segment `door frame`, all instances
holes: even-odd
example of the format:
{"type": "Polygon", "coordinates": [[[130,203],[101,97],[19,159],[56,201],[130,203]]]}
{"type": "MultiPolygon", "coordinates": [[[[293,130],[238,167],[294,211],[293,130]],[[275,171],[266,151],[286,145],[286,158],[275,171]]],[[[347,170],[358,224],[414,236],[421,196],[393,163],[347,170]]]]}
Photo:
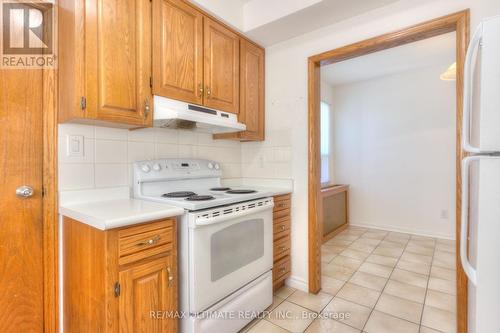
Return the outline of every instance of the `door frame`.
{"type": "Polygon", "coordinates": [[[321,232],[320,218],[322,205],[320,194],[320,86],[320,67],[327,65],[429,38],[451,32],[456,32],[456,59],[457,63],[456,94],[456,230],[457,248],[456,252],[457,262],[457,328],[459,333],[467,333],[467,278],[460,263],[459,252],[461,205],[461,161],[465,154],[461,147],[462,131],[462,125],[463,70],[466,52],[469,41],[470,11],[467,9],[462,11],[441,17],[369,39],[311,56],[308,60],[308,151],[309,156],[308,169],[308,226],[309,292],[316,293],[321,289],[321,232]]]}

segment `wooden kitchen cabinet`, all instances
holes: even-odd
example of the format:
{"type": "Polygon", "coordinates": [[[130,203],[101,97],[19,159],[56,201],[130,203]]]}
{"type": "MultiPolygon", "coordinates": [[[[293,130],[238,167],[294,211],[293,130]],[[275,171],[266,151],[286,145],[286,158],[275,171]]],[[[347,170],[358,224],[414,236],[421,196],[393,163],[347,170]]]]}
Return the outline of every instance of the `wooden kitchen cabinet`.
{"type": "Polygon", "coordinates": [[[203,14],[182,0],[153,0],[154,9],[153,26],[153,47],[155,51],[153,55],[153,94],[202,105],[203,102],[203,14]]]}
{"type": "Polygon", "coordinates": [[[228,112],[235,113],[239,113],[239,47],[240,39],[238,35],[222,25],[209,18],[205,17],[204,22],[204,62],[205,106],[228,112]]]}
{"type": "Polygon", "coordinates": [[[64,331],[70,332],[147,332],[168,333],[177,332],[178,323],[176,318],[167,318],[165,314],[178,310],[177,244],[175,219],[161,220],[134,226],[102,231],[64,216],[63,236],[64,258],[64,331]]]}
{"type": "Polygon", "coordinates": [[[240,106],[238,119],[247,126],[246,131],[233,133],[228,133],[213,135],[217,139],[233,139],[243,141],[264,141],[265,137],[265,108],[264,104],[265,74],[265,51],[260,47],[246,40],[242,39],[240,45],[240,106]]]}
{"type": "Polygon", "coordinates": [[[276,290],[280,288],[284,285],[285,281],[291,274],[291,238],[290,240],[291,222],[290,214],[291,206],[291,194],[286,194],[274,197],[273,222],[273,256],[274,260],[273,269],[273,289],[276,290]]]}
{"type": "Polygon", "coordinates": [[[61,0],[59,8],[59,101],[60,105],[59,122],[101,123],[105,125],[127,127],[143,127],[152,125],[153,104],[151,87],[152,71],[152,3],[148,0],[130,0],[116,1],[94,0],[61,0]]]}

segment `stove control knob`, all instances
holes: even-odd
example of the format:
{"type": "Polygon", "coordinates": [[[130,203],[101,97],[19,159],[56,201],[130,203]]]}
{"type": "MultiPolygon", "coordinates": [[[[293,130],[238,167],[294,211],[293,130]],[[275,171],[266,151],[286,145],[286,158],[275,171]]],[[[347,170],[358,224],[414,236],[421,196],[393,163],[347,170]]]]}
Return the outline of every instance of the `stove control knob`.
{"type": "Polygon", "coordinates": [[[211,169],[215,168],[214,167],[214,166],[210,161],[208,164],[208,168],[211,169]]]}
{"type": "Polygon", "coordinates": [[[160,164],[156,163],[155,163],[152,168],[153,168],[154,171],[160,171],[161,169],[161,168],[160,164]]]}
{"type": "Polygon", "coordinates": [[[147,164],[143,164],[145,165],[142,165],[141,170],[145,173],[149,173],[151,171],[151,167],[147,164]]]}
{"type": "Polygon", "coordinates": [[[219,163],[218,165],[216,162],[215,167],[215,169],[218,170],[220,169],[219,163]]]}

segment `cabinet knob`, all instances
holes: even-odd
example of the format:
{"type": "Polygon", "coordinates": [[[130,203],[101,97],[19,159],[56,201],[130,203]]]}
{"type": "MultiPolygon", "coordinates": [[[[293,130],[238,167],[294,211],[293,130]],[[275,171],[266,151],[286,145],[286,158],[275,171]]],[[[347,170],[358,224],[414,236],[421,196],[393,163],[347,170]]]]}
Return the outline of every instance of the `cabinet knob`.
{"type": "Polygon", "coordinates": [[[147,118],[149,114],[150,110],[150,108],[149,99],[145,99],[144,104],[144,118],[147,118]]]}
{"type": "Polygon", "coordinates": [[[285,251],[286,249],[286,247],[284,246],[282,246],[280,247],[279,248],[280,251],[285,251]]]}
{"type": "Polygon", "coordinates": [[[156,235],[156,236],[150,239],[137,243],[138,246],[148,246],[156,244],[160,239],[161,237],[158,235],[156,235]]]}
{"type": "Polygon", "coordinates": [[[28,198],[33,196],[34,192],[33,188],[29,186],[25,185],[21,186],[16,189],[16,196],[20,198],[28,198]]]}
{"type": "Polygon", "coordinates": [[[198,86],[199,96],[200,98],[203,97],[204,90],[202,85],[201,82],[198,86]]]}
{"type": "Polygon", "coordinates": [[[285,225],[281,225],[280,228],[280,229],[284,231],[286,228],[286,226],[285,225]]]}
{"type": "Polygon", "coordinates": [[[211,89],[208,87],[206,88],[207,92],[207,97],[210,98],[212,94],[211,89]]]}

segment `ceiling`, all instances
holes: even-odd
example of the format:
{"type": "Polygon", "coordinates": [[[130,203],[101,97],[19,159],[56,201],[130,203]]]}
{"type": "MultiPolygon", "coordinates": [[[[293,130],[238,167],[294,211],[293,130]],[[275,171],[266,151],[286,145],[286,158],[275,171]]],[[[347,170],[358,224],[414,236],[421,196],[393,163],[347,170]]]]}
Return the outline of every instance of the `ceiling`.
{"type": "Polygon", "coordinates": [[[321,72],[322,81],[332,86],[345,84],[372,79],[378,77],[394,74],[412,69],[443,65],[443,73],[455,60],[455,32],[435,37],[416,42],[374,53],[322,67],[321,72]]]}
{"type": "Polygon", "coordinates": [[[358,0],[354,1],[338,0],[295,0],[290,2],[281,0],[246,0],[244,13],[245,27],[244,32],[250,37],[264,46],[269,46],[274,44],[318,29],[387,5],[399,1],[397,0],[358,0]]]}

